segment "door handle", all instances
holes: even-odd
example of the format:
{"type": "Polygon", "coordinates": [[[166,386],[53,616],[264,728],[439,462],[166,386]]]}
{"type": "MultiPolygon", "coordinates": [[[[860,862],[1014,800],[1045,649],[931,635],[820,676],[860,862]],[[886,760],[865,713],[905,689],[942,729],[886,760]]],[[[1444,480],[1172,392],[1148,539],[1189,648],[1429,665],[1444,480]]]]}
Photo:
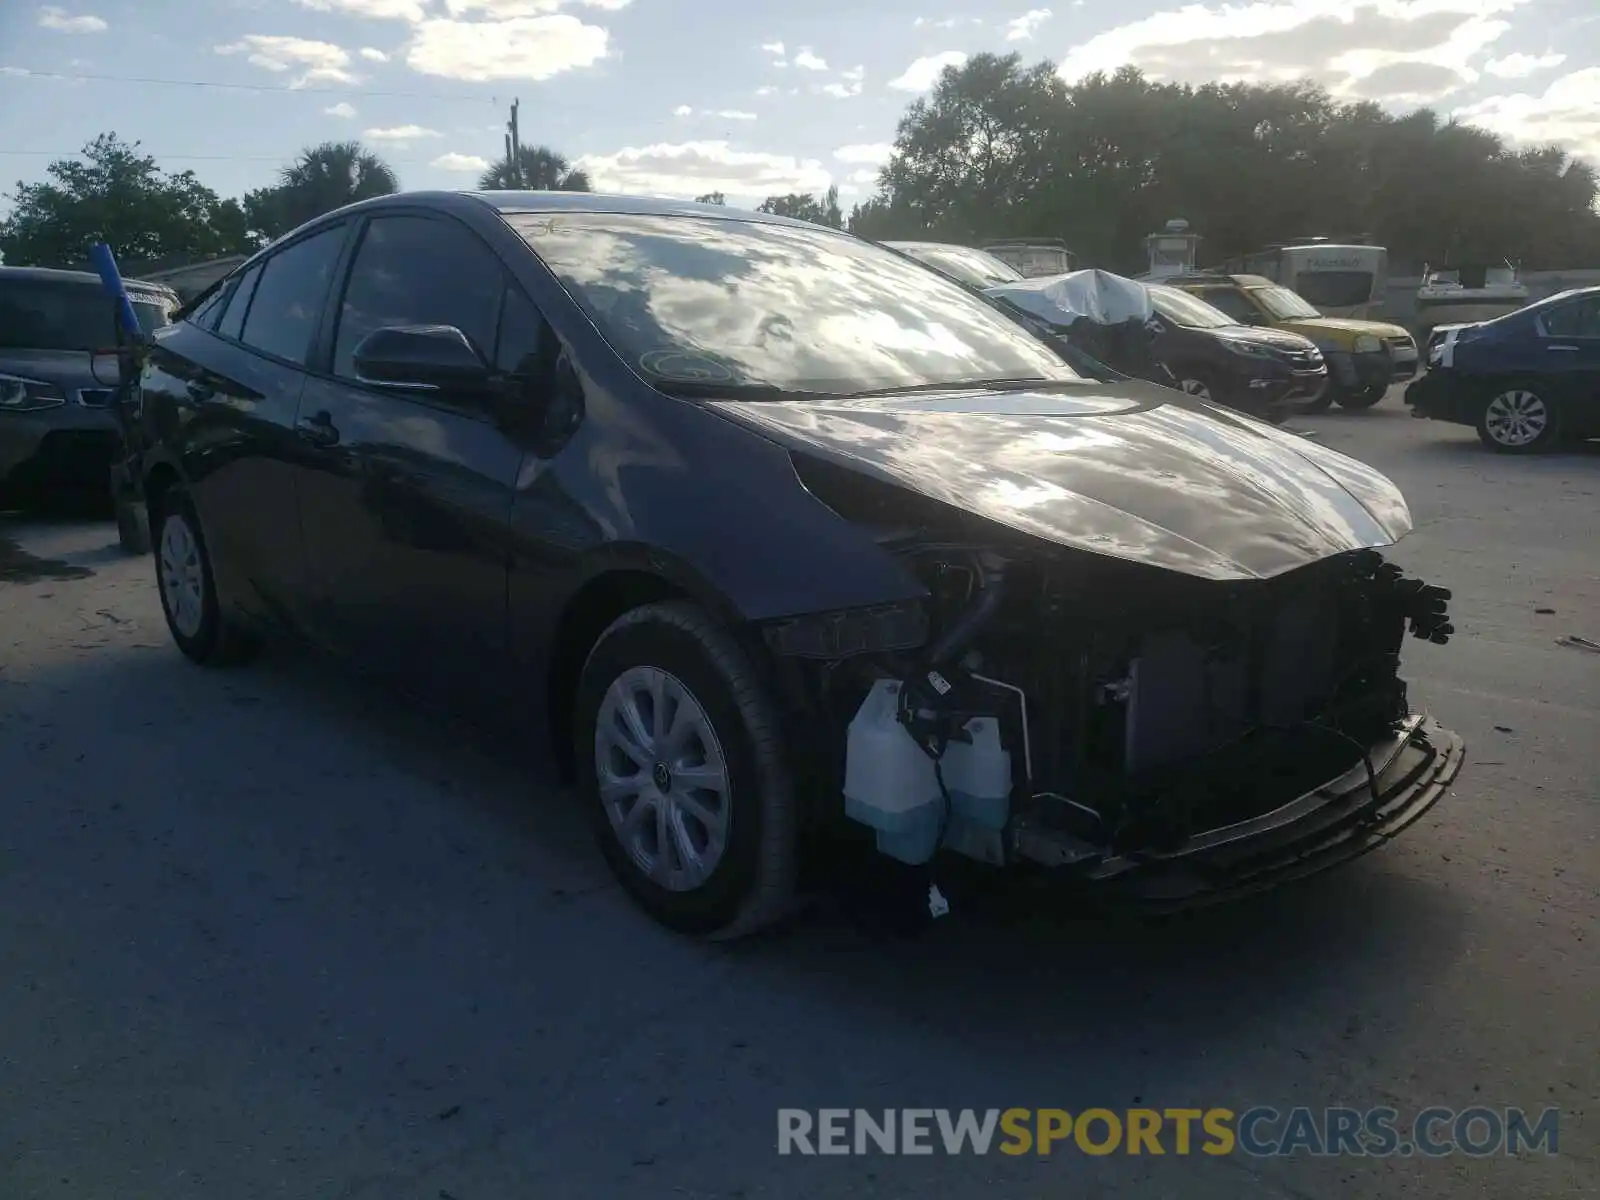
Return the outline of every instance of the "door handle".
{"type": "Polygon", "coordinates": [[[340,435],[338,429],[333,425],[330,413],[324,410],[314,413],[309,417],[298,420],[295,427],[296,435],[315,446],[330,446],[338,443],[340,435]]]}
{"type": "Polygon", "coordinates": [[[1568,352],[1576,352],[1580,349],[1577,345],[1551,345],[1546,348],[1553,353],[1559,351],[1568,352]]]}

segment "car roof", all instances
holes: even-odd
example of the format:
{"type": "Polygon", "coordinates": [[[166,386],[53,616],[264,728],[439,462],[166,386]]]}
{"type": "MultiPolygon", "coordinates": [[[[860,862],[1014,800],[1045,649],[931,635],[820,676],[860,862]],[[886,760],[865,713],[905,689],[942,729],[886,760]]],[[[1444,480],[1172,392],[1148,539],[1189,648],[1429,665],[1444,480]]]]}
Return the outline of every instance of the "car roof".
{"type": "MultiPolygon", "coordinates": [[[[84,271],[36,267],[17,267],[0,265],[0,281],[11,280],[42,282],[71,283],[100,288],[102,284],[99,276],[95,273],[84,271]]],[[[172,294],[171,289],[161,284],[131,278],[124,280],[124,284],[146,290],[172,294]]]]}
{"type": "Polygon", "coordinates": [[[339,214],[417,204],[460,212],[466,206],[488,206],[503,214],[567,212],[641,216],[690,216],[802,228],[844,235],[843,231],[787,217],[718,205],[670,198],[601,193],[557,191],[460,191],[400,192],[355,203],[335,212],[339,214]]]}
{"type": "Polygon", "coordinates": [[[1221,285],[1232,284],[1244,288],[1254,287],[1275,286],[1274,281],[1264,276],[1252,274],[1233,274],[1218,272],[1192,272],[1166,278],[1160,281],[1167,284],[1184,285],[1197,285],[1208,284],[1221,285]]]}

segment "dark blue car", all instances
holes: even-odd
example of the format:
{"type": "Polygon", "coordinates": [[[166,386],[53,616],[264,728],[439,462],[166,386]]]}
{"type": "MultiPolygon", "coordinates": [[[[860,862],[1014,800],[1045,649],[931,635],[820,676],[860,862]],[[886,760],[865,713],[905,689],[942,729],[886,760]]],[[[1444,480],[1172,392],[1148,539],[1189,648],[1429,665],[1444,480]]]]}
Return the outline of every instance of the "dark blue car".
{"type": "Polygon", "coordinates": [[[1491,321],[1436,330],[1427,350],[1427,371],[1409,385],[1405,396],[1415,415],[1475,427],[1486,446],[1503,453],[1536,453],[1553,449],[1564,441],[1600,435],[1600,287],[1566,291],[1491,321]]]}
{"type": "Polygon", "coordinates": [[[1397,663],[1404,634],[1446,640],[1445,595],[1385,563],[1379,552],[1412,527],[1404,498],[1372,468],[1244,417],[1139,381],[1084,378],[1046,341],[923,266],[833,229],[716,206],[566,193],[418,193],[368,201],[317,219],[257,255],[156,337],[142,385],[143,478],[162,604],[177,647],[200,664],[241,661],[270,629],[290,629],[417,693],[524,734],[531,754],[575,778],[610,866],[644,908],[675,929],[727,936],[770,922],[807,883],[801,868],[857,856],[928,903],[937,851],[1004,867],[1051,868],[1161,906],[1243,893],[1347,859],[1382,842],[1430,807],[1461,765],[1461,741],[1409,707],[1397,663]]]}

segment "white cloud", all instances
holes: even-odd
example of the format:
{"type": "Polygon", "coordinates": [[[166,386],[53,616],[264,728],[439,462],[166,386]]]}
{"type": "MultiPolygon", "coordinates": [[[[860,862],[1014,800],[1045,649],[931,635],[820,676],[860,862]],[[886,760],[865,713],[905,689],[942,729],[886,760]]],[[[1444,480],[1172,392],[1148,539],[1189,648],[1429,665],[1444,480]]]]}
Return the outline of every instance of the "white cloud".
{"type": "Polygon", "coordinates": [[[374,141],[402,143],[424,138],[434,138],[442,136],[439,131],[413,124],[384,128],[368,128],[362,132],[363,138],[374,141]]]}
{"type": "Polygon", "coordinates": [[[317,82],[355,83],[360,79],[349,70],[350,56],[343,48],[330,43],[288,36],[248,35],[236,42],[214,47],[216,53],[224,55],[244,53],[252,64],[277,73],[296,72],[296,76],[290,83],[290,87],[300,87],[317,82]]]}
{"type": "Polygon", "coordinates": [[[837,98],[850,98],[858,95],[863,91],[863,86],[858,80],[848,82],[833,82],[822,86],[820,90],[823,94],[837,98]]]}
{"type": "Polygon", "coordinates": [[[384,63],[388,61],[389,57],[384,51],[370,47],[362,47],[359,52],[360,57],[368,61],[380,63],[384,63]]]}
{"type": "Polygon", "coordinates": [[[814,54],[810,47],[802,47],[793,59],[793,64],[807,70],[824,71],[828,69],[826,61],[814,54]]]}
{"type": "Polygon", "coordinates": [[[487,170],[491,164],[487,159],[477,156],[453,152],[448,152],[432,160],[429,165],[435,168],[455,172],[481,173],[487,170]]]}
{"type": "Polygon", "coordinates": [[[1514,79],[1524,78],[1538,72],[1560,66],[1566,59],[1566,55],[1558,53],[1551,53],[1540,56],[1535,56],[1522,53],[1513,53],[1500,58],[1491,59],[1484,64],[1484,69],[1487,73],[1501,78],[1514,79]]]}
{"type": "Polygon", "coordinates": [[[918,58],[898,77],[889,82],[890,87],[899,90],[914,92],[926,91],[934,85],[946,67],[959,67],[966,63],[968,56],[961,51],[945,51],[932,55],[918,58]]]}
{"type": "Polygon", "coordinates": [[[346,102],[339,102],[322,110],[325,114],[344,119],[354,119],[358,114],[357,110],[350,104],[346,102]]]}
{"type": "Polygon", "coordinates": [[[1007,23],[1007,41],[1031,40],[1037,31],[1053,15],[1049,8],[1040,8],[1031,10],[1007,23]]]}
{"type": "Polygon", "coordinates": [[[422,20],[426,14],[423,0],[293,0],[302,7],[321,12],[342,12],[355,16],[376,19],[390,19],[414,22],[422,20]]]}
{"type": "Polygon", "coordinates": [[[757,88],[755,92],[758,97],[769,97],[776,94],[778,90],[775,86],[766,85],[757,88]]]}
{"type": "Polygon", "coordinates": [[[786,53],[785,43],[781,41],[774,41],[761,44],[760,49],[775,57],[783,57],[786,53]]]}
{"type": "Polygon", "coordinates": [[[39,9],[37,24],[41,27],[59,32],[70,33],[100,33],[107,31],[108,25],[103,18],[93,15],[70,15],[60,7],[48,6],[39,9]]]}
{"type": "Polygon", "coordinates": [[[1553,81],[1541,95],[1522,93],[1494,97],[1454,110],[1453,117],[1491,131],[1515,143],[1526,145],[1555,143],[1600,165],[1600,107],[1594,100],[1600,93],[1600,66],[1571,72],[1553,81]]]}
{"type": "Polygon", "coordinates": [[[598,187],[633,194],[658,194],[689,197],[717,190],[730,195],[759,197],[796,192],[820,192],[833,182],[830,173],[816,160],[762,152],[733,150],[726,141],[703,141],[676,144],[664,143],[636,148],[631,146],[609,155],[591,154],[580,157],[575,165],[587,171],[598,187]]]}
{"type": "Polygon", "coordinates": [[[679,105],[673,109],[673,115],[679,117],[686,117],[692,115],[693,111],[692,107],[688,105],[679,105]]]}
{"type": "Polygon", "coordinates": [[[876,183],[879,173],[876,169],[861,169],[851,173],[847,178],[850,183],[861,185],[876,183]]]}
{"type": "Polygon", "coordinates": [[[427,19],[416,26],[416,36],[408,48],[406,61],[413,69],[425,74],[472,81],[519,79],[541,81],[570,70],[591,66],[605,57],[608,49],[608,31],[565,14],[468,23],[444,19],[427,19]]]}
{"type": "Polygon", "coordinates": [[[961,23],[961,18],[949,18],[934,20],[918,16],[913,22],[913,26],[918,28],[951,29],[961,23]]]}
{"type": "Polygon", "coordinates": [[[628,6],[631,0],[444,0],[444,8],[450,17],[478,14],[489,20],[504,20],[553,14],[563,8],[575,4],[607,11],[616,11],[628,6]]]}
{"type": "Polygon", "coordinates": [[[1060,75],[1069,82],[1131,64],[1157,79],[1193,83],[1218,81],[1283,82],[1308,77],[1339,96],[1413,103],[1431,102],[1478,79],[1478,73],[1471,63],[1510,27],[1500,17],[1532,0],[1362,0],[1353,6],[1346,0],[1258,0],[1246,4],[1194,5],[1163,11],[1109,30],[1074,48],[1060,65],[1060,75]]]}
{"type": "Polygon", "coordinates": [[[753,121],[757,120],[757,114],[740,110],[717,110],[712,115],[723,119],[737,121],[753,121]]]}
{"type": "Polygon", "coordinates": [[[893,153],[893,145],[886,143],[865,143],[840,146],[834,152],[834,157],[839,161],[851,164],[881,165],[887,162],[893,153]]]}

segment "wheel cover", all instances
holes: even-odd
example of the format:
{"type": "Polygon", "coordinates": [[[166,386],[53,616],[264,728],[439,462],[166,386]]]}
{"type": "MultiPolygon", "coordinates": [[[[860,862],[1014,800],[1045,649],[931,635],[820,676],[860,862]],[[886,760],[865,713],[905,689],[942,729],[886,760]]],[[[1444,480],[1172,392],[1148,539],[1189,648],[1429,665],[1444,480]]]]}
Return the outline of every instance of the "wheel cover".
{"type": "Polygon", "coordinates": [[[187,518],[182,513],[170,513],[163,521],[159,555],[159,576],[161,592],[173,624],[180,634],[188,639],[198,635],[203,620],[205,583],[198,542],[187,518]]]}
{"type": "Polygon", "coordinates": [[[1497,443],[1511,447],[1528,446],[1543,435],[1549,424],[1550,416],[1547,406],[1536,394],[1525,390],[1510,390],[1495,396],[1488,404],[1485,416],[1485,427],[1490,437],[1497,443]]]}
{"type": "Polygon", "coordinates": [[[1183,379],[1180,383],[1180,389],[1185,393],[1205,401],[1211,401],[1211,394],[1207,385],[1202,381],[1195,379],[1183,379]]]}
{"type": "Polygon", "coordinates": [[[639,665],[624,672],[607,689],[597,714],[594,747],[600,801],[620,846],[654,883],[673,892],[687,892],[701,887],[719,865],[726,850],[730,810],[730,787],[726,757],[708,714],[682,681],[660,668],[639,665]]]}

